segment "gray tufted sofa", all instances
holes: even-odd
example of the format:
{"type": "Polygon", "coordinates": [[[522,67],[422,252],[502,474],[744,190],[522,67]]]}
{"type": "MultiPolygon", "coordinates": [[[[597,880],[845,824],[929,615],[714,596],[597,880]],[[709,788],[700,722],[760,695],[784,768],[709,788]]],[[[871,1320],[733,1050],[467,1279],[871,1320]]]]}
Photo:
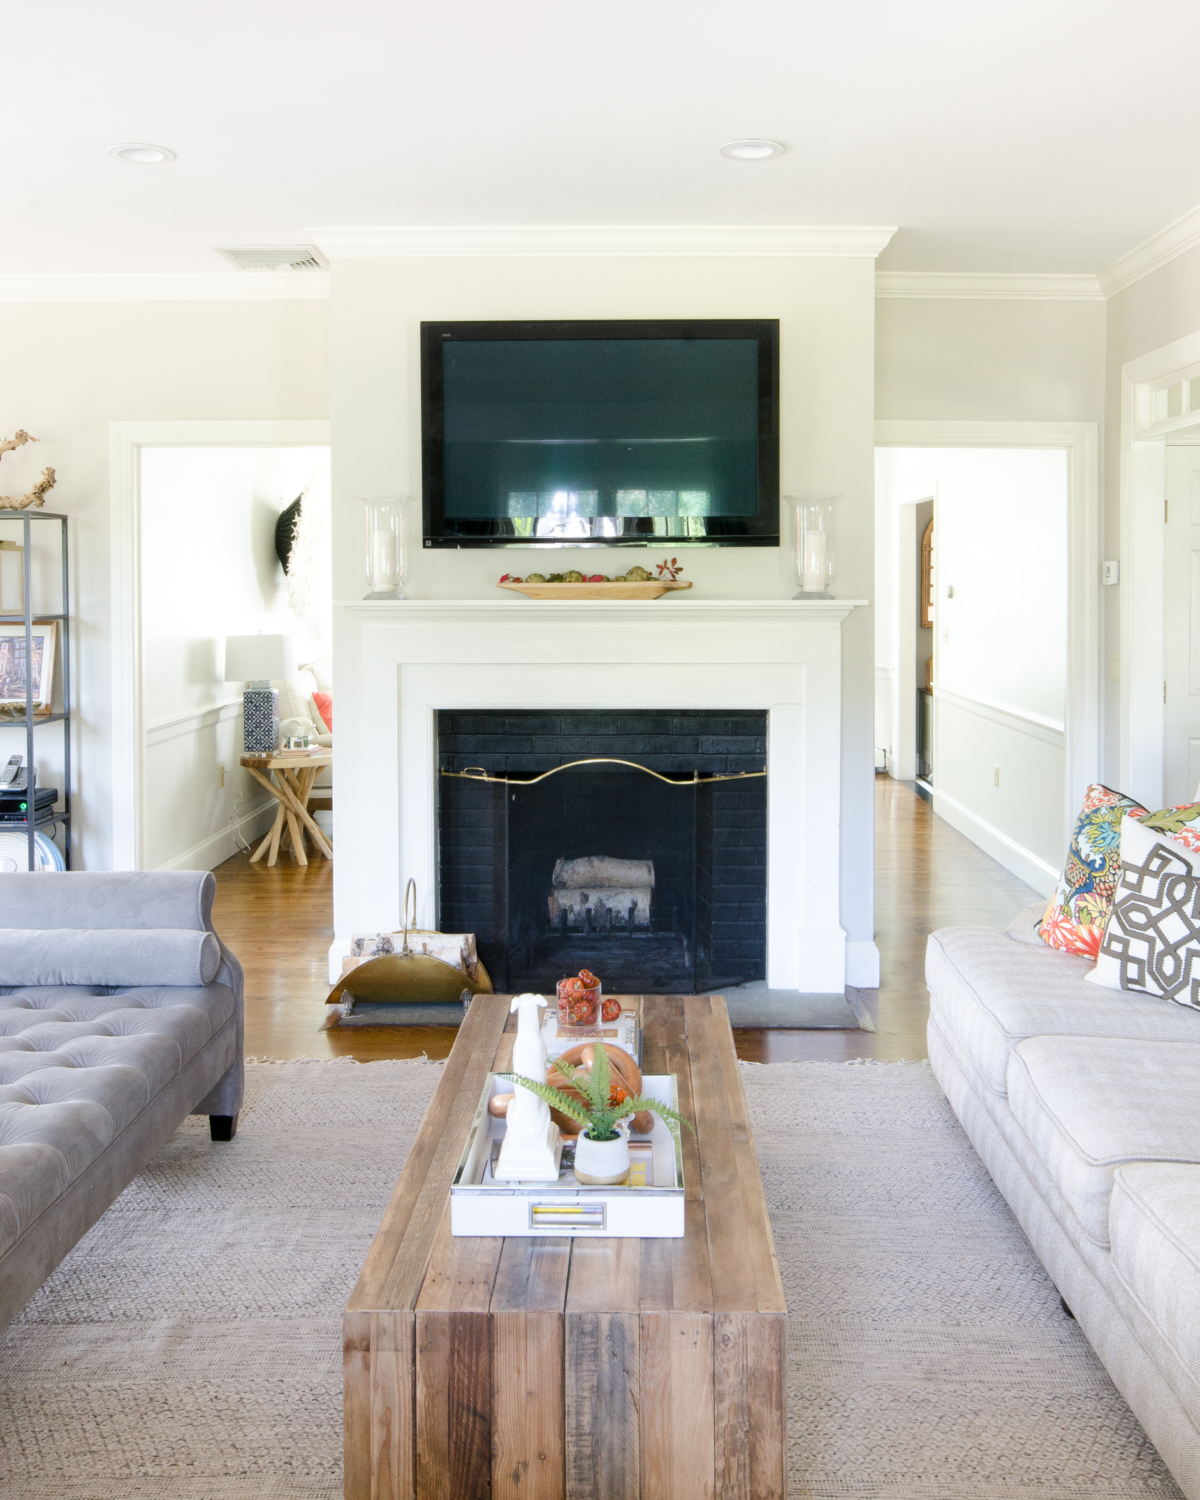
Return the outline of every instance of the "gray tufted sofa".
{"type": "Polygon", "coordinates": [[[178,872],[131,873],[39,872],[0,875],[0,1331],[7,1325],[68,1251],[109,1206],[189,1113],[209,1115],[213,1140],[232,1139],[243,1089],[243,984],[241,966],[215,935],[210,918],[216,883],[210,873],[178,872]],[[158,976],[188,977],[191,983],[137,982],[158,976]]]}

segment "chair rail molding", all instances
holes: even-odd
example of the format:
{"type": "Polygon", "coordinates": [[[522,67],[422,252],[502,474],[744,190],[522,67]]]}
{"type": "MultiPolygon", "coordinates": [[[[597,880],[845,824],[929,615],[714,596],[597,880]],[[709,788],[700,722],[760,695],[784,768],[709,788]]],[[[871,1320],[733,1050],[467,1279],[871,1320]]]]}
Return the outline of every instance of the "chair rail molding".
{"type": "MultiPolygon", "coordinates": [[[[1144,387],[1169,385],[1200,363],[1200,332],[1158,348],[1122,366],[1120,444],[1120,688],[1119,785],[1148,806],[1162,805],[1164,780],[1164,667],[1163,602],[1165,522],[1165,433],[1139,435],[1139,394],[1144,387]]],[[[1199,410],[1192,414],[1192,427],[1200,423],[1199,410]]]]}
{"type": "Polygon", "coordinates": [[[1097,423],[971,421],[878,420],[875,424],[876,446],[917,447],[1056,448],[1068,451],[1068,676],[1065,731],[1066,818],[1080,805],[1085,787],[1101,776],[1101,647],[1099,611],[1100,533],[1099,443],[1097,423]]]}
{"type": "MultiPolygon", "coordinates": [[[[110,465],[110,534],[112,741],[112,869],[121,870],[141,869],[145,823],[144,762],[146,731],[142,707],[142,635],[140,582],[141,497],[140,492],[140,452],[144,447],[293,447],[330,445],[331,424],[326,420],[122,421],[109,423],[110,465]]],[[[160,732],[166,727],[160,721],[151,727],[160,732]]]]}

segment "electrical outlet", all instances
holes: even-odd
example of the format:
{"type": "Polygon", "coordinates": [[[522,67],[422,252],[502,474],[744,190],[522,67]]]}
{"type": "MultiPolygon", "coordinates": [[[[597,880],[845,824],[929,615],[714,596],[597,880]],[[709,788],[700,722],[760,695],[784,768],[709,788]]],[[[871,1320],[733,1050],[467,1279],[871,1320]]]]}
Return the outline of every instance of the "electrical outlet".
{"type": "Polygon", "coordinates": [[[218,784],[220,788],[223,788],[225,784],[225,768],[224,764],[218,764],[218,784]]]}
{"type": "Polygon", "coordinates": [[[994,786],[998,788],[1000,785],[1000,769],[999,765],[994,765],[994,786]]]}

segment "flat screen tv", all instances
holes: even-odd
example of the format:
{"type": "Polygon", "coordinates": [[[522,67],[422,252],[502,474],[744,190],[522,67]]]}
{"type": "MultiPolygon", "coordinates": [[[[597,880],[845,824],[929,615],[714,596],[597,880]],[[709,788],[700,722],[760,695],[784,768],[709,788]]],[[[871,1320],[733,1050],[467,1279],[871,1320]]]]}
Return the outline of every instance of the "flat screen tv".
{"type": "Polygon", "coordinates": [[[421,325],[424,535],[425,547],[620,545],[670,539],[672,544],[778,545],[778,320],[655,320],[645,321],[427,322],[421,325]]]}

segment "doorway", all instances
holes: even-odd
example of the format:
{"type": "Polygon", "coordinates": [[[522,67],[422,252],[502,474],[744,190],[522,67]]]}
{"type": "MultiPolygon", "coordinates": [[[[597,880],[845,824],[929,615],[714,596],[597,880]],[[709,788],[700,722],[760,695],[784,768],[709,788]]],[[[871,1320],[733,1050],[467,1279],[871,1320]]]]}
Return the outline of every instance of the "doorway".
{"type": "Polygon", "coordinates": [[[1033,888],[1047,895],[1054,886],[1074,805],[1098,770],[1095,432],[1095,428],[1036,424],[933,424],[877,423],[877,465],[876,553],[877,745],[888,747],[888,769],[897,779],[924,783],[935,812],[1033,888]],[[901,444],[909,435],[925,443],[901,444]]]}
{"type": "MultiPolygon", "coordinates": [[[[210,868],[233,852],[239,840],[256,831],[260,809],[250,805],[246,787],[239,807],[240,693],[224,681],[224,635],[257,632],[296,634],[298,622],[289,619],[273,554],[277,514],[311,478],[328,493],[329,423],[312,421],[112,423],[113,775],[113,869],[210,868]]],[[[316,650],[322,627],[299,624],[298,650],[316,650]]]]}

